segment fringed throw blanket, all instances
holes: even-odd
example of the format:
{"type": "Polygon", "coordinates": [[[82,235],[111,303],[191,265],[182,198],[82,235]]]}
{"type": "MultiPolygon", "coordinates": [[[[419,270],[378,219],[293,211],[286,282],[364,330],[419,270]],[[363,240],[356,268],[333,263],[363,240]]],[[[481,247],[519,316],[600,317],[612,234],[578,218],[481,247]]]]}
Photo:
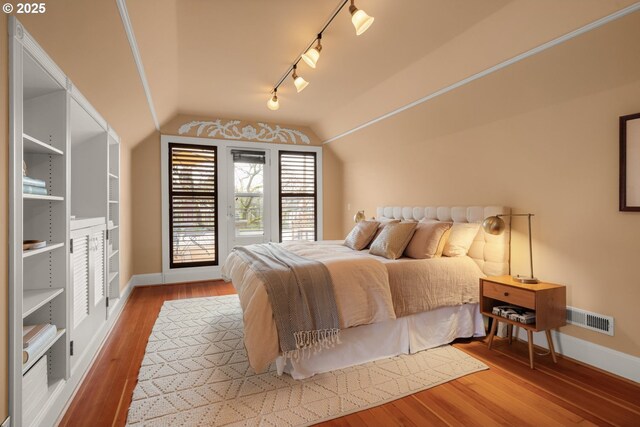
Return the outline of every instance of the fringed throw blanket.
{"type": "Polygon", "coordinates": [[[285,357],[297,358],[300,350],[333,346],[337,342],[339,335],[339,321],[332,280],[328,270],[321,262],[299,256],[274,243],[235,247],[234,251],[247,262],[252,270],[262,278],[271,304],[278,333],[280,348],[285,357]]]}

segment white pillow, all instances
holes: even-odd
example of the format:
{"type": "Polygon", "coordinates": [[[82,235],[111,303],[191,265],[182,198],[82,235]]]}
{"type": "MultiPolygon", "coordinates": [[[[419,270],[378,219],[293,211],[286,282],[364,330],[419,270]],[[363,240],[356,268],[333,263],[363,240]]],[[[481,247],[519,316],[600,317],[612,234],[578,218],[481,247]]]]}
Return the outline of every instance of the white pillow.
{"type": "Polygon", "coordinates": [[[451,231],[443,252],[443,256],[454,257],[465,256],[468,252],[478,232],[480,225],[479,223],[454,223],[451,229],[451,231]]]}

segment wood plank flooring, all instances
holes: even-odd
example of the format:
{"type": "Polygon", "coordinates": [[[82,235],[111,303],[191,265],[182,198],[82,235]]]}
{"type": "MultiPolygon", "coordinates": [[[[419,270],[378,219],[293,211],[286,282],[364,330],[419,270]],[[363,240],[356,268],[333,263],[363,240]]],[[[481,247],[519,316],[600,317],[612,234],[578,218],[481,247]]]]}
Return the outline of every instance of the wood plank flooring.
{"type": "MultiPolygon", "coordinates": [[[[453,345],[489,365],[489,370],[476,373],[386,404],[323,423],[326,427],[399,426],[537,426],[599,425],[640,426],[640,386],[561,357],[555,365],[549,357],[536,356],[536,370],[528,368],[528,352],[526,344],[519,342],[509,345],[504,341],[496,339],[494,350],[488,350],[485,343],[479,340],[460,340],[453,345]]],[[[129,405],[148,337],[164,301],[236,293],[231,285],[220,281],[135,288],[132,293],[116,325],[61,421],[60,426],[71,427],[124,426],[129,405]]]]}

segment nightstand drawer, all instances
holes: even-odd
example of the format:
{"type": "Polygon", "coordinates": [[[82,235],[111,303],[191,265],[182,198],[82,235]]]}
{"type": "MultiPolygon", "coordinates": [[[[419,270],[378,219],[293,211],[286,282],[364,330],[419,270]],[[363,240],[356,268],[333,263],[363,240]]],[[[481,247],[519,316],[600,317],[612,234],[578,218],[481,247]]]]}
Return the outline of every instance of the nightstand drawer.
{"type": "Polygon", "coordinates": [[[483,296],[492,298],[510,304],[528,308],[534,310],[536,309],[535,302],[535,292],[504,285],[498,284],[491,282],[483,281],[483,296]]]}

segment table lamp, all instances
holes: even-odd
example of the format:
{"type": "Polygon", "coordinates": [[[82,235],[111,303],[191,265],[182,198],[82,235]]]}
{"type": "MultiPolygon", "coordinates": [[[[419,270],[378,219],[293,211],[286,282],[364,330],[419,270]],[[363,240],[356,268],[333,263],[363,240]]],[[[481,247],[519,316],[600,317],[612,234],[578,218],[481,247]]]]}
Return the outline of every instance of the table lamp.
{"type": "Polygon", "coordinates": [[[533,284],[538,283],[538,279],[534,277],[533,268],[532,243],[531,230],[531,218],[535,214],[528,213],[526,214],[500,214],[488,217],[483,221],[482,226],[485,232],[492,235],[498,235],[503,233],[506,227],[505,221],[500,217],[505,217],[524,216],[528,217],[528,232],[529,246],[530,268],[530,276],[522,276],[520,275],[512,276],[515,281],[522,283],[533,284]]]}

